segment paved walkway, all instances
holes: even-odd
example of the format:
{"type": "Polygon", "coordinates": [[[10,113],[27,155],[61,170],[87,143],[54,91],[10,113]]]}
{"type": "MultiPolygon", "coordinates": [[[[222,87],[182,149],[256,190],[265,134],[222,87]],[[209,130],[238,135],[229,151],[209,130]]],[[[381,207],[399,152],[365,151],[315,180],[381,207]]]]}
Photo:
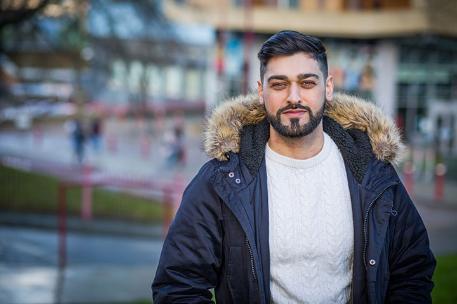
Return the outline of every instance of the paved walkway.
{"type": "MultiPolygon", "coordinates": [[[[154,239],[162,239],[164,232],[164,228],[161,223],[153,224],[143,224],[130,221],[114,220],[100,219],[84,220],[79,217],[71,216],[67,220],[67,231],[72,232],[102,235],[111,235],[125,237],[140,237],[154,239]]],[[[58,218],[56,215],[34,214],[27,214],[11,212],[2,212],[0,215],[0,226],[11,227],[21,227],[36,228],[44,230],[50,230],[57,234],[58,226],[58,218]]]]}
{"type": "MultiPolygon", "coordinates": [[[[90,143],[86,143],[85,148],[86,153],[85,164],[95,167],[102,172],[115,176],[150,179],[157,178],[172,178],[179,173],[187,182],[207,159],[202,148],[200,131],[204,121],[200,118],[194,118],[186,121],[185,130],[185,142],[187,161],[184,166],[171,166],[167,161],[167,157],[170,152],[169,147],[169,133],[172,127],[171,121],[165,122],[164,130],[151,132],[142,127],[138,127],[136,122],[127,120],[122,122],[110,120],[106,122],[102,148],[98,152],[94,150],[90,143]]],[[[0,155],[20,157],[27,159],[39,161],[51,161],[58,164],[69,166],[77,166],[68,132],[64,129],[66,127],[62,124],[43,127],[39,137],[36,132],[11,130],[0,132],[0,155]]]]}
{"type": "MultiPolygon", "coordinates": [[[[133,224],[113,221],[100,221],[86,222],[73,217],[69,222],[70,231],[67,237],[68,251],[68,265],[63,273],[64,280],[60,303],[124,303],[140,299],[150,299],[150,285],[154,276],[162,244],[160,237],[162,227],[133,224]]],[[[0,214],[0,303],[25,304],[58,303],[56,300],[59,272],[57,265],[57,232],[54,228],[57,218],[50,216],[0,214]],[[38,227],[47,229],[36,229],[38,227]]],[[[428,229],[432,249],[436,255],[443,255],[457,252],[457,208],[429,203],[416,203],[428,229]]]]}
{"type": "Polygon", "coordinates": [[[414,184],[411,196],[423,220],[428,232],[432,249],[435,255],[457,254],[457,183],[452,181],[447,181],[444,187],[444,196],[442,200],[437,201],[435,198],[435,186],[433,182],[419,182],[414,184]]]}
{"type": "Polygon", "coordinates": [[[65,271],[65,278],[63,292],[60,302],[56,300],[55,290],[58,273],[56,267],[33,266],[19,267],[7,267],[0,265],[0,302],[7,304],[41,304],[64,303],[73,304],[96,303],[128,303],[140,300],[152,299],[150,285],[154,276],[154,269],[151,265],[131,266],[70,266],[65,271]]]}
{"type": "Polygon", "coordinates": [[[148,238],[76,233],[72,232],[67,235],[68,253],[66,268],[62,271],[58,268],[57,241],[56,231],[25,228],[0,226],[0,303],[17,304],[80,303],[118,303],[151,298],[151,291],[150,286],[154,277],[162,245],[162,240],[148,238]]]}

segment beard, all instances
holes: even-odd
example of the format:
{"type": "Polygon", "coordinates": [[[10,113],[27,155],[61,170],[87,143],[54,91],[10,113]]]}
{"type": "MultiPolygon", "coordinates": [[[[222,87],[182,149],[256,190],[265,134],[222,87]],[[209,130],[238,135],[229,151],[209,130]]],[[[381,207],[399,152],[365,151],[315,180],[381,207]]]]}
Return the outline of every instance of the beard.
{"type": "Polygon", "coordinates": [[[307,136],[315,130],[322,120],[324,112],[326,100],[321,108],[315,113],[307,106],[299,104],[290,104],[285,107],[281,108],[277,111],[276,115],[272,114],[267,111],[267,119],[271,125],[278,133],[284,137],[291,138],[297,138],[307,136]],[[309,121],[301,125],[299,118],[290,118],[290,125],[285,125],[281,123],[281,115],[284,111],[289,110],[294,110],[296,109],[302,109],[307,111],[309,116],[309,121]]]}

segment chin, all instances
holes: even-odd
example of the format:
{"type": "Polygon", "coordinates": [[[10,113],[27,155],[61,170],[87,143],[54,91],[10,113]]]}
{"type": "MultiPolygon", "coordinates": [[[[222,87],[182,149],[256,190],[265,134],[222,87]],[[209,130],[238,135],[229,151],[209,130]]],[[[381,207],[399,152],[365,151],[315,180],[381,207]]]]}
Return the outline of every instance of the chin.
{"type": "MultiPolygon", "coordinates": [[[[307,124],[309,122],[308,120],[300,119],[299,122],[299,126],[300,128],[307,124]]],[[[283,126],[290,127],[293,125],[291,121],[289,120],[291,119],[286,119],[288,120],[284,123],[285,122],[281,122],[283,126]]]]}

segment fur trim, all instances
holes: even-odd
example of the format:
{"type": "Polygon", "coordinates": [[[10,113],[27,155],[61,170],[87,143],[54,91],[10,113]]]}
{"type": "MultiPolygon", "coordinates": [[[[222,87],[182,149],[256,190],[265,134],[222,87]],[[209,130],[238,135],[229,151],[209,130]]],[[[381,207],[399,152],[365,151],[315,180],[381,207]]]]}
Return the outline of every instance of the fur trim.
{"type": "Polygon", "coordinates": [[[367,133],[369,137],[374,155],[380,160],[389,162],[398,163],[402,156],[404,148],[399,131],[392,119],[382,113],[382,111],[372,103],[366,101],[356,97],[343,94],[335,94],[334,99],[328,106],[325,114],[335,120],[345,129],[357,129],[367,133]]]}
{"type": "Polygon", "coordinates": [[[265,116],[265,109],[258,101],[257,95],[252,94],[250,95],[237,97],[218,106],[212,113],[207,123],[207,127],[204,133],[204,143],[205,151],[209,157],[221,160],[227,160],[226,153],[231,152],[239,153],[240,137],[242,128],[246,125],[256,124],[263,120],[265,116]]]}
{"type": "MultiPolygon", "coordinates": [[[[379,160],[396,163],[400,161],[403,149],[399,131],[392,120],[382,113],[382,111],[373,104],[356,97],[343,94],[335,94],[333,101],[326,105],[325,115],[333,119],[345,129],[356,129],[367,133],[369,137],[374,154],[379,160]]],[[[222,104],[214,110],[208,121],[206,130],[204,136],[204,142],[205,150],[209,157],[221,160],[227,160],[226,153],[231,152],[239,153],[240,145],[240,135],[244,126],[257,124],[265,118],[265,110],[263,105],[259,103],[256,93],[245,96],[240,96],[222,104]]]]}

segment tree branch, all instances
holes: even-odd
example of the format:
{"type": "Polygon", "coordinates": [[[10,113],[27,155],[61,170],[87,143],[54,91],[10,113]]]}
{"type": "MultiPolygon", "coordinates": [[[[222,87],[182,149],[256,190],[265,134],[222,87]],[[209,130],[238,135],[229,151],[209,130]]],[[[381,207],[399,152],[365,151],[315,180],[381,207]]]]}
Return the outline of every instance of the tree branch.
{"type": "Polygon", "coordinates": [[[38,13],[43,9],[49,4],[51,0],[43,0],[34,8],[27,8],[26,1],[24,1],[22,6],[19,9],[11,8],[0,11],[0,29],[8,25],[18,24],[23,22],[31,18],[38,13]]]}

